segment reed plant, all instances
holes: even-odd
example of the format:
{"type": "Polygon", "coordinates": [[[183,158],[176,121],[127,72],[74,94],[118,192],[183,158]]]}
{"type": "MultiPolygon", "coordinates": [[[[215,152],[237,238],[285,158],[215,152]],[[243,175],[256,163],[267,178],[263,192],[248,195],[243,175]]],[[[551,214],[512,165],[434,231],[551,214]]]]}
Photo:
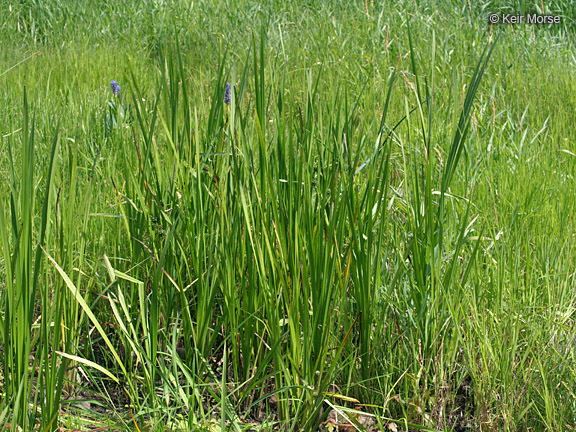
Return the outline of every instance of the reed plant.
{"type": "Polygon", "coordinates": [[[442,3],[435,9],[411,0],[382,5],[365,2],[258,3],[250,1],[149,3],[146,7],[135,1],[91,3],[16,1],[0,12],[0,36],[8,50],[0,55],[0,237],[2,252],[0,260],[0,430],[338,430],[568,430],[576,426],[574,336],[574,170],[576,159],[570,122],[574,100],[573,12],[568,2],[532,3],[543,13],[564,15],[562,25],[554,28],[488,27],[484,14],[509,11],[507,5],[442,3]]]}

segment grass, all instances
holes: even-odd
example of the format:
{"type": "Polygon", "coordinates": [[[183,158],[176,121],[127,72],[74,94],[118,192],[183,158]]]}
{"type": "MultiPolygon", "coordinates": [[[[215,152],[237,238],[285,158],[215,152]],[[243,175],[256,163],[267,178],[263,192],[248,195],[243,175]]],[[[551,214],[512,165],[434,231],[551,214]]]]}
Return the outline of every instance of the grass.
{"type": "Polygon", "coordinates": [[[29,2],[11,2],[0,11],[0,35],[5,48],[0,55],[0,237],[2,252],[0,259],[0,430],[236,430],[543,430],[576,429],[574,295],[575,133],[571,127],[575,105],[574,6],[569,2],[441,2],[425,6],[413,0],[393,4],[373,2],[149,2],[29,2]],[[487,26],[488,12],[561,14],[558,26],[487,26]],[[114,78],[123,88],[114,96],[109,86],[114,78]],[[231,83],[230,104],[224,103],[225,83],[231,83]]]}

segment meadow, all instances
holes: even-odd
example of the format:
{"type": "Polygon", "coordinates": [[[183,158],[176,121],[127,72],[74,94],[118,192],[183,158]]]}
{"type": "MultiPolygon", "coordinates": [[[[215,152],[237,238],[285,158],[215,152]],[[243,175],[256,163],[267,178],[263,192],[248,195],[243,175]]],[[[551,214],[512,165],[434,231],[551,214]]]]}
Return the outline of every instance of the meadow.
{"type": "Polygon", "coordinates": [[[576,223],[576,53],[576,5],[571,0],[386,1],[120,0],[5,0],[0,13],[0,431],[567,431],[576,429],[576,223]],[[559,25],[489,24],[489,13],[560,15],[559,25]]]}

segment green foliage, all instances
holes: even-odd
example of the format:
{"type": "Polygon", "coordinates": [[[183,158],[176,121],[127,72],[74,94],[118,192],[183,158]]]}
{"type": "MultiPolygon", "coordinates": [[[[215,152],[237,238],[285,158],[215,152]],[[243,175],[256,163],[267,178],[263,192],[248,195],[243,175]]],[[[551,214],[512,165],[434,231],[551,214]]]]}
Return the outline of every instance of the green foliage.
{"type": "Polygon", "coordinates": [[[473,430],[564,430],[576,427],[574,336],[574,236],[576,136],[571,126],[575,106],[574,10],[571,2],[377,2],[133,1],[73,2],[10,1],[0,12],[0,34],[5,49],[0,55],[0,244],[0,430],[92,430],[100,426],[128,430],[331,430],[333,418],[345,419],[361,430],[473,430]],[[487,13],[562,13],[561,26],[488,26],[487,13]],[[112,95],[110,80],[119,80],[121,94],[112,95]],[[226,83],[231,83],[231,104],[224,103],[226,83]]]}

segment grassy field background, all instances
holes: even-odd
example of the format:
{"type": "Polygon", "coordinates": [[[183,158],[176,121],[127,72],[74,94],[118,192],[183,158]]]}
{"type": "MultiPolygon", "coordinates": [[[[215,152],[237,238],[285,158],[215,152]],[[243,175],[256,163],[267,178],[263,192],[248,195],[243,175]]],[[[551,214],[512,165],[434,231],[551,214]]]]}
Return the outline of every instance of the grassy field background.
{"type": "Polygon", "coordinates": [[[576,7],[572,1],[284,1],[72,1],[9,0],[0,7],[0,365],[0,430],[76,431],[259,430],[309,431],[324,430],[566,431],[576,429],[575,291],[576,287],[576,131],[576,7]],[[488,25],[489,13],[561,15],[557,26],[488,25]],[[122,90],[113,95],[111,80],[117,80],[122,90]]]}

